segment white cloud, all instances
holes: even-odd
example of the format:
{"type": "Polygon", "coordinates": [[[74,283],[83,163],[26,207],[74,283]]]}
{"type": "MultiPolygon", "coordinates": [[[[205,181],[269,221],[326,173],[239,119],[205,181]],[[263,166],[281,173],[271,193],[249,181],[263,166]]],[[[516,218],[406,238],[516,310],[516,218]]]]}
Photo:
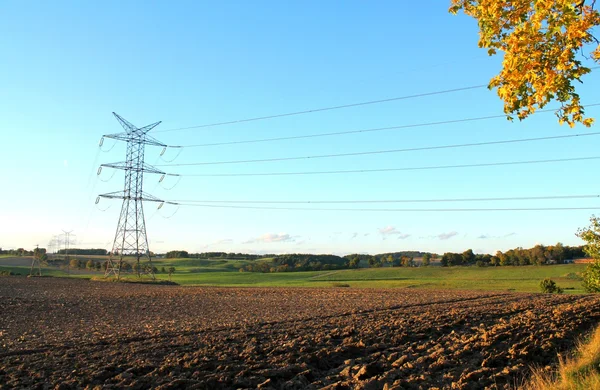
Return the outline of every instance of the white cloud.
{"type": "Polygon", "coordinates": [[[385,226],[387,227],[377,229],[379,230],[377,231],[382,235],[382,239],[384,240],[389,236],[396,235],[398,239],[405,239],[411,236],[410,234],[403,233],[392,226],[385,226]]]}
{"type": "Polygon", "coordinates": [[[440,240],[447,240],[459,234],[457,233],[459,232],[453,231],[452,232],[446,233],[444,233],[437,235],[437,238],[440,240]]]}
{"type": "Polygon", "coordinates": [[[263,243],[286,242],[295,242],[298,236],[292,236],[286,233],[268,233],[260,236],[256,238],[252,238],[242,243],[244,244],[257,243],[263,243]]]}
{"type": "Polygon", "coordinates": [[[516,235],[515,231],[507,234],[499,236],[495,236],[487,234],[483,234],[477,237],[479,239],[498,239],[507,238],[516,235]]]}
{"type": "Polygon", "coordinates": [[[400,234],[400,233],[395,227],[391,226],[385,226],[387,227],[379,228],[378,231],[381,235],[385,235],[400,234]]]}

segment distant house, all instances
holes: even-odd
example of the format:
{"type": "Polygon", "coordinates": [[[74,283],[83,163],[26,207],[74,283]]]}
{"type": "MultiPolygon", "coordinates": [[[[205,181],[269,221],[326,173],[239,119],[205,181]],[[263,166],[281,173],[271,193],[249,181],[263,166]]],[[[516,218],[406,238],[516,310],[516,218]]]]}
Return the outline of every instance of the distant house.
{"type": "Polygon", "coordinates": [[[585,264],[594,262],[594,259],[590,258],[580,258],[578,259],[571,260],[576,264],[585,264]]]}

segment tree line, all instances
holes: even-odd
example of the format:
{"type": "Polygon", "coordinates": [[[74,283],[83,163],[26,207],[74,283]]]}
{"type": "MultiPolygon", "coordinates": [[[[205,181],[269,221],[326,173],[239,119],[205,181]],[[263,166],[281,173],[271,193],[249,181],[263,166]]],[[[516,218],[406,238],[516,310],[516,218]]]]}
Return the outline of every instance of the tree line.
{"type": "Polygon", "coordinates": [[[67,249],[59,249],[56,254],[66,255],[64,254],[75,255],[108,255],[108,251],[105,249],[96,248],[90,249],[72,248],[67,249]]]}
{"type": "Polygon", "coordinates": [[[19,256],[31,256],[35,255],[33,250],[29,251],[22,248],[14,249],[4,250],[0,247],[0,255],[19,256]]]}
{"type": "Polygon", "coordinates": [[[287,254],[274,256],[270,262],[265,261],[252,263],[240,268],[240,272],[287,272],[310,271],[333,270],[374,267],[383,267],[387,266],[394,267],[409,267],[416,266],[415,256],[419,256],[427,261],[428,266],[429,260],[437,257],[437,254],[415,251],[404,251],[400,252],[388,253],[375,255],[361,254],[354,254],[343,256],[344,257],[328,254],[287,254]]]}
{"type": "Polygon", "coordinates": [[[244,267],[240,268],[240,272],[288,272],[309,271],[332,270],[343,269],[348,268],[346,259],[339,256],[327,254],[284,254],[274,256],[270,262],[265,261],[261,262],[254,262],[249,264],[244,267]]]}
{"type": "Polygon", "coordinates": [[[362,268],[397,267],[407,267],[428,266],[439,259],[440,265],[445,267],[452,266],[506,266],[513,265],[517,266],[532,265],[561,264],[573,259],[585,257],[584,246],[566,246],[561,243],[549,246],[539,245],[529,249],[518,247],[505,252],[497,251],[495,255],[485,254],[475,254],[471,248],[461,253],[446,252],[441,257],[435,253],[415,251],[405,251],[373,255],[365,254],[352,254],[342,257],[334,255],[290,254],[275,256],[271,262],[266,261],[252,263],[240,268],[240,272],[286,272],[332,270],[362,268]]]}
{"type": "Polygon", "coordinates": [[[414,260],[416,258],[421,258],[424,265],[429,265],[431,260],[437,259],[438,255],[434,253],[415,251],[401,251],[399,252],[386,253],[373,255],[365,254],[352,254],[344,256],[347,260],[347,268],[358,268],[366,263],[370,267],[376,268],[388,266],[395,267],[401,267],[399,266],[410,267],[418,265],[414,260]]]}
{"type": "Polygon", "coordinates": [[[255,260],[257,259],[277,256],[273,254],[271,255],[263,255],[228,252],[213,252],[191,253],[187,251],[183,250],[174,250],[172,251],[166,252],[165,257],[168,258],[185,258],[208,259],[217,259],[248,260],[255,260]]]}
{"type": "Polygon", "coordinates": [[[476,254],[470,249],[460,253],[456,253],[450,252],[444,253],[440,260],[441,266],[455,266],[466,265],[489,266],[520,266],[531,265],[562,264],[569,260],[585,257],[584,246],[565,246],[560,242],[555,245],[546,246],[542,245],[537,245],[532,248],[526,249],[520,247],[508,250],[507,252],[497,251],[495,255],[483,254],[476,254]]]}

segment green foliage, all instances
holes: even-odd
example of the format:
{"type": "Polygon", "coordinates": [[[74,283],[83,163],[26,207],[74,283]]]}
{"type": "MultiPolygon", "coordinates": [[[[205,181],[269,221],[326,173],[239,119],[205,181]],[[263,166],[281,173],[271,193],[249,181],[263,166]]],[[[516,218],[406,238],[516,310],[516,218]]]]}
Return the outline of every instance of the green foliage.
{"type": "Polygon", "coordinates": [[[594,293],[600,293],[600,260],[596,260],[595,262],[589,264],[583,274],[583,281],[582,283],[584,288],[587,292],[594,293]]]}
{"type": "MultiPolygon", "coordinates": [[[[73,248],[69,248],[68,250],[68,254],[71,255],[82,255],[86,256],[91,255],[103,255],[103,256],[108,254],[108,251],[105,249],[85,249],[73,248]]],[[[60,249],[56,252],[59,254],[66,254],[67,249],[60,249]]]]}
{"type": "Polygon", "coordinates": [[[445,252],[440,261],[442,266],[453,266],[462,265],[463,263],[463,256],[457,253],[445,252]]]}
{"type": "MultiPolygon", "coordinates": [[[[277,256],[272,260],[274,271],[272,272],[280,272],[277,266],[288,266],[283,269],[289,271],[297,271],[320,270],[324,269],[327,270],[342,269],[347,267],[347,259],[338,256],[325,254],[286,254],[277,256]]],[[[259,262],[255,264],[260,268],[264,268],[266,263],[264,262],[259,262]]],[[[266,272],[271,272],[270,269],[266,272]]],[[[265,272],[260,270],[258,272],[265,272]]]]}
{"type": "Polygon", "coordinates": [[[216,252],[205,252],[201,253],[193,253],[189,255],[190,258],[203,259],[217,259],[217,258],[233,260],[255,260],[265,258],[269,258],[276,257],[276,255],[272,254],[259,255],[255,254],[238,253],[216,252]]]}
{"type": "Polygon", "coordinates": [[[497,251],[494,257],[487,254],[476,254],[470,249],[462,253],[455,253],[447,252],[441,257],[441,266],[473,265],[484,266],[490,265],[511,266],[544,265],[545,264],[561,264],[568,260],[584,256],[584,249],[582,246],[576,247],[565,246],[560,242],[553,246],[536,245],[535,247],[528,249],[518,247],[505,252],[497,251]]]}
{"type": "Polygon", "coordinates": [[[540,288],[543,293],[555,293],[559,294],[563,293],[563,289],[557,286],[555,282],[551,279],[547,278],[540,282],[540,288]]]}
{"type": "Polygon", "coordinates": [[[593,214],[590,218],[590,224],[588,227],[579,229],[576,235],[582,239],[587,243],[584,250],[591,257],[596,260],[588,266],[583,274],[583,281],[582,283],[586,291],[596,293],[600,292],[600,219],[593,214]]]}
{"type": "Polygon", "coordinates": [[[428,253],[424,253],[422,257],[422,266],[429,266],[431,261],[431,255],[428,253]]]}
{"type": "Polygon", "coordinates": [[[179,250],[173,250],[175,251],[170,251],[166,253],[166,258],[170,258],[168,259],[175,258],[189,258],[189,254],[187,251],[179,250]]]}
{"type": "Polygon", "coordinates": [[[576,235],[587,243],[584,249],[586,254],[595,259],[600,259],[600,219],[593,214],[590,218],[590,225],[587,227],[578,229],[576,235]]]}

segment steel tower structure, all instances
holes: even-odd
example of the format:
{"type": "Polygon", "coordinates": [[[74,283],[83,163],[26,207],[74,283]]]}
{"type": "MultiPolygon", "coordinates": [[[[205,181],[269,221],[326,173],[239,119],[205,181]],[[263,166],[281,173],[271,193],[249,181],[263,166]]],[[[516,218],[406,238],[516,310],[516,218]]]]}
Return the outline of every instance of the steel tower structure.
{"type": "Polygon", "coordinates": [[[143,183],[144,173],[166,174],[144,162],[144,153],[146,145],[165,147],[167,146],[147,134],[151,130],[162,122],[157,122],[141,128],[136,127],[114,112],[113,114],[126,132],[104,135],[103,137],[127,142],[126,155],[126,160],[122,162],[102,164],[99,171],[104,167],[125,170],[124,190],[100,195],[100,197],[116,199],[123,199],[122,206],[112,248],[106,267],[105,277],[115,274],[117,280],[120,276],[124,256],[132,256],[136,258],[137,265],[135,269],[139,278],[143,274],[149,274],[154,280],[154,275],[148,243],[143,207],[143,201],[159,202],[163,201],[143,191],[143,183]],[[148,259],[148,264],[142,265],[139,260],[144,257],[148,259]]]}

